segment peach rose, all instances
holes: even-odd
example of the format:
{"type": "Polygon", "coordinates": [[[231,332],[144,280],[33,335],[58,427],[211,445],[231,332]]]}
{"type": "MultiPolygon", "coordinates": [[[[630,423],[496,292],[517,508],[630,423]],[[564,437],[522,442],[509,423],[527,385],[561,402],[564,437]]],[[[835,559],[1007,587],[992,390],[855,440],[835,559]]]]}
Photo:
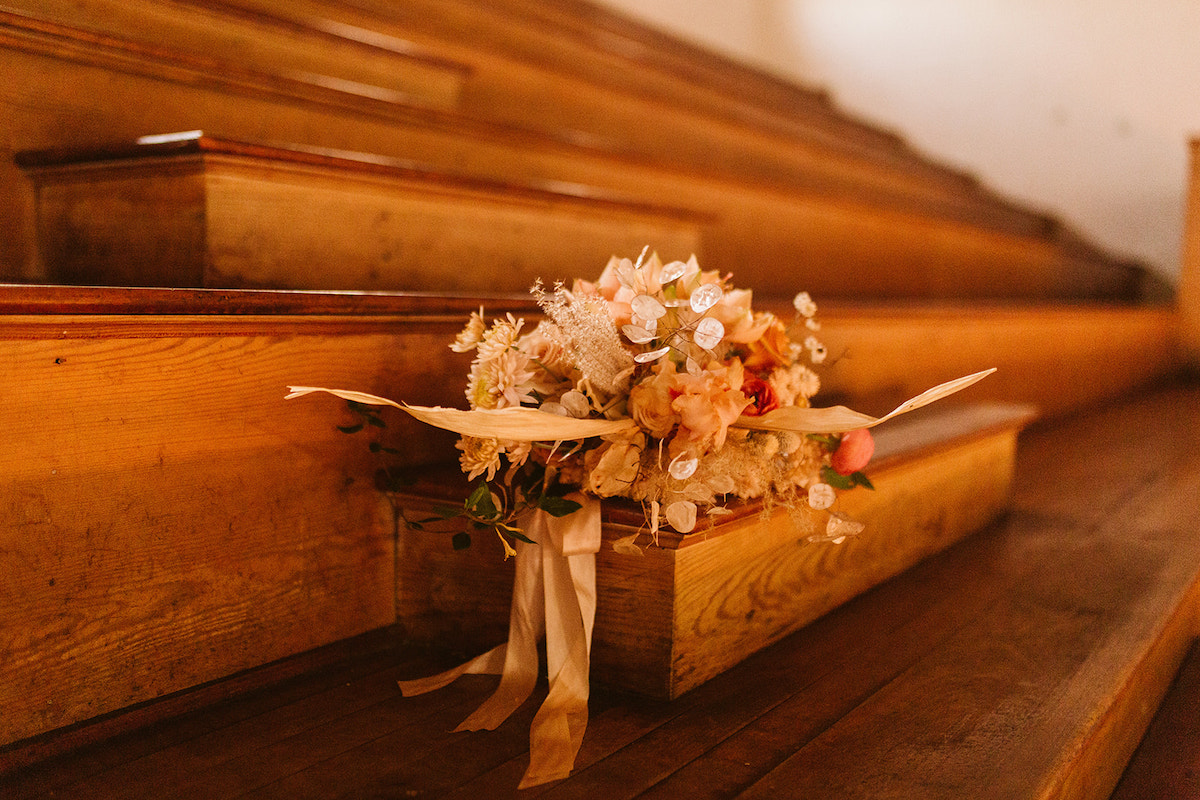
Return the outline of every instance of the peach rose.
{"type": "Polygon", "coordinates": [[[735,422],[750,401],[740,390],[743,380],[742,362],[735,359],[727,365],[711,365],[697,376],[686,373],[676,375],[674,391],[677,395],[670,406],[680,417],[679,431],[668,449],[673,456],[686,451],[697,457],[710,449],[718,450],[723,446],[729,425],[735,422]]]}

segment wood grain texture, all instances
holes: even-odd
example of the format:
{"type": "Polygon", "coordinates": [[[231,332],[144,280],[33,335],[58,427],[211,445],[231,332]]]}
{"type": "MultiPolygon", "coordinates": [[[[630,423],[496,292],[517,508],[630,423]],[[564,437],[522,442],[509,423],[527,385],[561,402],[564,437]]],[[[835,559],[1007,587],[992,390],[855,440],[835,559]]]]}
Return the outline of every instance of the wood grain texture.
{"type": "Polygon", "coordinates": [[[354,660],[336,680],[294,681],[0,779],[4,797],[82,796],[105,798],[348,797],[512,798],[717,799],[755,797],[858,798],[1107,798],[1147,719],[1196,636],[1200,558],[1194,522],[1200,389],[1173,386],[1100,411],[1033,427],[1021,435],[1011,515],[861,595],[671,703],[593,687],[589,728],[574,772],[569,779],[518,793],[515,788],[528,762],[528,719],[544,695],[544,683],[515,719],[492,732],[447,733],[495,688],[495,678],[468,676],[447,689],[417,698],[400,698],[393,681],[445,667],[398,642],[391,660],[354,660]]]}
{"type": "MultiPolygon", "coordinates": [[[[394,620],[393,532],[377,508],[366,442],[352,441],[332,427],[349,421],[338,402],[284,403],[288,384],[355,385],[442,402],[438,366],[427,355],[453,335],[451,328],[406,335],[318,323],[306,330],[302,320],[273,332],[243,318],[192,319],[171,330],[172,321],[145,319],[93,339],[89,317],[41,319],[55,334],[26,319],[8,317],[0,324],[6,401],[1,414],[9,443],[0,456],[4,526],[0,548],[0,604],[5,622],[0,627],[0,702],[5,708],[0,740],[8,743],[384,625],[394,620]],[[434,380],[414,386],[419,373],[434,380]]],[[[409,440],[415,454],[436,448],[427,432],[413,428],[409,440]]]]}
{"type": "MultiPolygon", "coordinates": [[[[1047,219],[999,201],[968,178],[921,160],[894,138],[845,119],[817,96],[736,69],[740,82],[700,80],[716,68],[693,50],[676,49],[667,58],[636,58],[611,45],[612,19],[591,16],[581,5],[543,12],[518,3],[497,7],[431,2],[427,5],[305,3],[281,9],[254,2],[141,2],[180,41],[150,47],[124,10],[101,14],[107,0],[91,0],[78,9],[54,3],[50,22],[31,9],[0,16],[0,65],[13,79],[0,92],[8,152],[119,140],[172,130],[207,129],[232,137],[358,152],[428,164],[443,172],[489,180],[578,186],[652,205],[667,202],[713,217],[701,241],[708,267],[732,272],[761,264],[762,280],[782,295],[798,282],[829,297],[846,290],[845,275],[856,275],[854,294],[865,297],[1133,297],[1139,272],[1088,247],[1047,219]],[[469,70],[455,110],[432,108],[405,95],[371,90],[381,73],[372,57],[409,59],[406,42],[415,48],[420,64],[469,70]],[[211,18],[212,60],[197,60],[183,32],[211,18]],[[247,42],[262,43],[255,67],[220,60],[219,54],[247,42]],[[347,76],[341,64],[363,64],[373,75],[347,76]],[[590,23],[611,33],[588,37],[590,23]],[[787,96],[810,98],[799,105],[782,102],[787,96]],[[695,56],[696,70],[682,66],[695,56]]],[[[31,236],[35,226],[32,187],[4,158],[0,162],[0,202],[11,237],[0,239],[0,273],[11,279],[46,279],[31,236]]]]}
{"type": "Polygon", "coordinates": [[[318,155],[261,146],[236,146],[197,137],[193,148],[149,149],[118,161],[104,153],[98,162],[32,168],[38,198],[41,252],[46,271],[61,283],[225,288],[266,287],[297,289],[417,289],[433,286],[446,290],[522,291],[539,279],[570,281],[581,263],[615,253],[638,252],[649,240],[677,258],[700,252],[700,216],[688,211],[518,185],[504,185],[417,170],[408,166],[318,155]]]}
{"type": "Polygon", "coordinates": [[[822,338],[830,353],[824,374],[824,391],[855,398],[871,398],[861,410],[878,415],[928,387],[984,367],[997,367],[997,372],[972,390],[972,399],[1034,403],[1046,416],[1057,416],[1128,393],[1178,369],[1178,316],[1173,308],[1124,308],[1099,305],[1068,307],[979,307],[956,311],[951,306],[916,308],[828,304],[822,306],[822,338]]]}
{"type": "Polygon", "coordinates": [[[1200,703],[1200,646],[1194,643],[1188,655],[1116,788],[1111,800],[1193,800],[1200,797],[1200,720],[1194,712],[1200,703]]]}

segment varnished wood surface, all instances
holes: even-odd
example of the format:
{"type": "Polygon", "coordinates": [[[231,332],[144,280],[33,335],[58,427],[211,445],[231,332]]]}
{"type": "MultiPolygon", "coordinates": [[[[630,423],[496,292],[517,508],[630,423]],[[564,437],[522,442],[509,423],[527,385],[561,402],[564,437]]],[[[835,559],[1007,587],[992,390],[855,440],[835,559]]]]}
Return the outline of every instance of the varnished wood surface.
{"type": "MultiPolygon", "coordinates": [[[[1175,387],[1074,420],[1037,427],[1022,438],[1013,511],[1008,518],[855,600],[672,703],[651,702],[601,690],[593,692],[591,720],[575,773],[569,779],[522,793],[520,797],[692,798],[1107,798],[1198,630],[1200,550],[1193,505],[1200,492],[1200,387],[1175,387]]],[[[495,678],[470,677],[434,694],[404,700],[393,683],[445,665],[397,641],[393,654],[358,659],[337,670],[282,684],[10,776],[1,785],[6,797],[217,798],[512,797],[527,760],[528,722],[545,688],[496,732],[448,733],[495,685],[495,678]]]]}
{"type": "Polygon", "coordinates": [[[1200,639],[1193,645],[1184,663],[1112,796],[1112,800],[1197,800],[1200,796],[1200,639]]]}
{"type": "Polygon", "coordinates": [[[645,204],[680,205],[718,220],[704,229],[703,249],[710,268],[746,272],[746,265],[763,265],[764,281],[788,274],[823,292],[846,286],[849,274],[860,297],[1050,297],[1129,298],[1136,294],[1140,271],[1098,251],[1050,219],[997,198],[973,180],[919,156],[893,135],[850,119],[816,91],[792,87],[579,2],[556,5],[428,0],[406,3],[309,0],[283,5],[255,0],[33,2],[22,0],[0,12],[0,70],[12,77],[0,94],[0,130],[7,145],[0,159],[0,275],[9,280],[51,280],[36,252],[34,191],[8,156],[22,150],[68,147],[199,128],[246,140],[288,142],[319,150],[365,152],[489,182],[579,186],[645,204]]]}

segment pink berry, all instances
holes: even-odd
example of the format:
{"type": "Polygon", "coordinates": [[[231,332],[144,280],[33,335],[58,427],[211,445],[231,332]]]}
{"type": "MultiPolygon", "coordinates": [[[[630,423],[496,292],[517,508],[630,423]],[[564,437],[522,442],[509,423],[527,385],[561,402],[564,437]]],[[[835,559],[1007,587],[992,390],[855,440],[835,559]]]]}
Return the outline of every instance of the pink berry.
{"type": "Polygon", "coordinates": [[[848,475],[861,470],[868,464],[873,454],[875,445],[872,435],[868,429],[863,428],[847,432],[843,437],[838,448],[831,457],[831,467],[840,474],[848,475]]]}

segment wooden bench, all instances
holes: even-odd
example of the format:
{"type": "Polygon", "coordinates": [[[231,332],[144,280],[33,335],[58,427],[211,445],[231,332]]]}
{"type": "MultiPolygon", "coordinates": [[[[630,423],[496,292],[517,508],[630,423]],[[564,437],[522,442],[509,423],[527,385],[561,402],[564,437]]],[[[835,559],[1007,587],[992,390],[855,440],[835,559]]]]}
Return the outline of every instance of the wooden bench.
{"type": "MultiPolygon", "coordinates": [[[[1194,384],[1157,391],[1071,420],[1039,425],[1021,436],[1012,510],[1003,520],[868,592],[671,703],[656,703],[600,689],[593,694],[589,727],[574,775],[519,797],[756,797],[1107,798],[1200,627],[1200,550],[1191,521],[1200,480],[1195,454],[1200,443],[1200,392],[1194,384]]],[[[545,689],[497,732],[449,733],[495,686],[495,678],[470,675],[447,689],[417,698],[400,698],[394,684],[448,663],[384,630],[315,655],[322,667],[295,676],[296,659],[274,664],[266,674],[293,676],[248,694],[246,675],[165,700],[180,715],[67,756],[13,769],[14,751],[0,787],[13,800],[43,796],[225,798],[317,798],[404,795],[446,798],[511,797],[528,757],[528,721],[545,689]]]]}
{"type": "MultiPolygon", "coordinates": [[[[139,1],[139,7],[172,34],[152,48],[122,3],[90,0],[82,5],[21,2],[0,16],[0,52],[23,97],[5,105],[4,126],[14,151],[133,140],[144,135],[199,128],[232,140],[288,142],[303,148],[359,152],[421,165],[441,174],[502,184],[575,185],[634,204],[682,208],[714,219],[702,229],[701,249],[708,267],[750,276],[761,290],[782,294],[797,280],[825,298],[848,292],[859,298],[1133,298],[1145,277],[1137,268],[1100,253],[1045,216],[1000,201],[968,177],[915,156],[899,139],[845,117],[818,93],[782,87],[778,81],[709,56],[582,5],[545,12],[523,3],[465,4],[435,0],[402,8],[378,3],[352,10],[343,4],[311,2],[270,9],[252,0],[230,3],[139,1]],[[437,93],[444,73],[463,83],[450,110],[378,86],[399,62],[431,69],[430,86],[437,93]],[[232,42],[262,37],[265,44],[252,63],[225,60],[232,42]],[[371,73],[347,78],[347,61],[371,73]],[[313,62],[308,71],[297,68],[297,58],[313,62]],[[588,26],[606,33],[588,38],[588,26]],[[294,49],[274,47],[282,38],[294,49]]],[[[9,209],[14,237],[0,242],[0,275],[53,281],[28,235],[36,228],[32,187],[6,159],[0,161],[0,208],[9,209]]]]}
{"type": "MultiPolygon", "coordinates": [[[[8,606],[21,625],[4,626],[13,658],[3,662],[4,742],[22,740],[395,621],[393,534],[389,513],[371,486],[373,456],[334,428],[349,421],[337,400],[282,403],[283,388],[291,384],[350,387],[423,404],[457,405],[468,359],[445,350],[469,313],[486,301],[489,313],[533,313],[529,299],[338,293],[11,286],[0,293],[0,340],[4,345],[5,424],[10,443],[0,459],[13,526],[4,529],[8,606]]],[[[1008,401],[1043,404],[1058,413],[1130,391],[1170,369],[1167,319],[1147,319],[1145,362],[1072,387],[1045,375],[1017,379],[1003,389],[1008,401]]],[[[404,446],[403,464],[429,464],[453,456],[452,437],[399,419],[392,432],[404,446]]],[[[1062,310],[1043,319],[1038,335],[1065,341],[1084,321],[1134,330],[1142,312],[1114,308],[1105,320],[1094,309],[1062,310]]],[[[985,327],[972,334],[988,341],[987,361],[1020,376],[1026,368],[1039,373],[1039,356],[1020,336],[988,335],[985,327]]],[[[826,388],[840,399],[886,397],[896,389],[896,372],[880,368],[826,388]]],[[[917,313],[906,328],[892,315],[888,339],[898,343],[937,329],[929,313],[917,313]]],[[[1089,351],[1080,339],[1080,353],[1102,363],[1105,350],[1089,351]]],[[[983,383],[973,400],[994,399],[983,383]]],[[[939,324],[962,325],[953,312],[939,324]]],[[[961,344],[946,336],[947,353],[961,344]]],[[[1006,316],[1014,331],[1027,326],[1006,316]]]]}

